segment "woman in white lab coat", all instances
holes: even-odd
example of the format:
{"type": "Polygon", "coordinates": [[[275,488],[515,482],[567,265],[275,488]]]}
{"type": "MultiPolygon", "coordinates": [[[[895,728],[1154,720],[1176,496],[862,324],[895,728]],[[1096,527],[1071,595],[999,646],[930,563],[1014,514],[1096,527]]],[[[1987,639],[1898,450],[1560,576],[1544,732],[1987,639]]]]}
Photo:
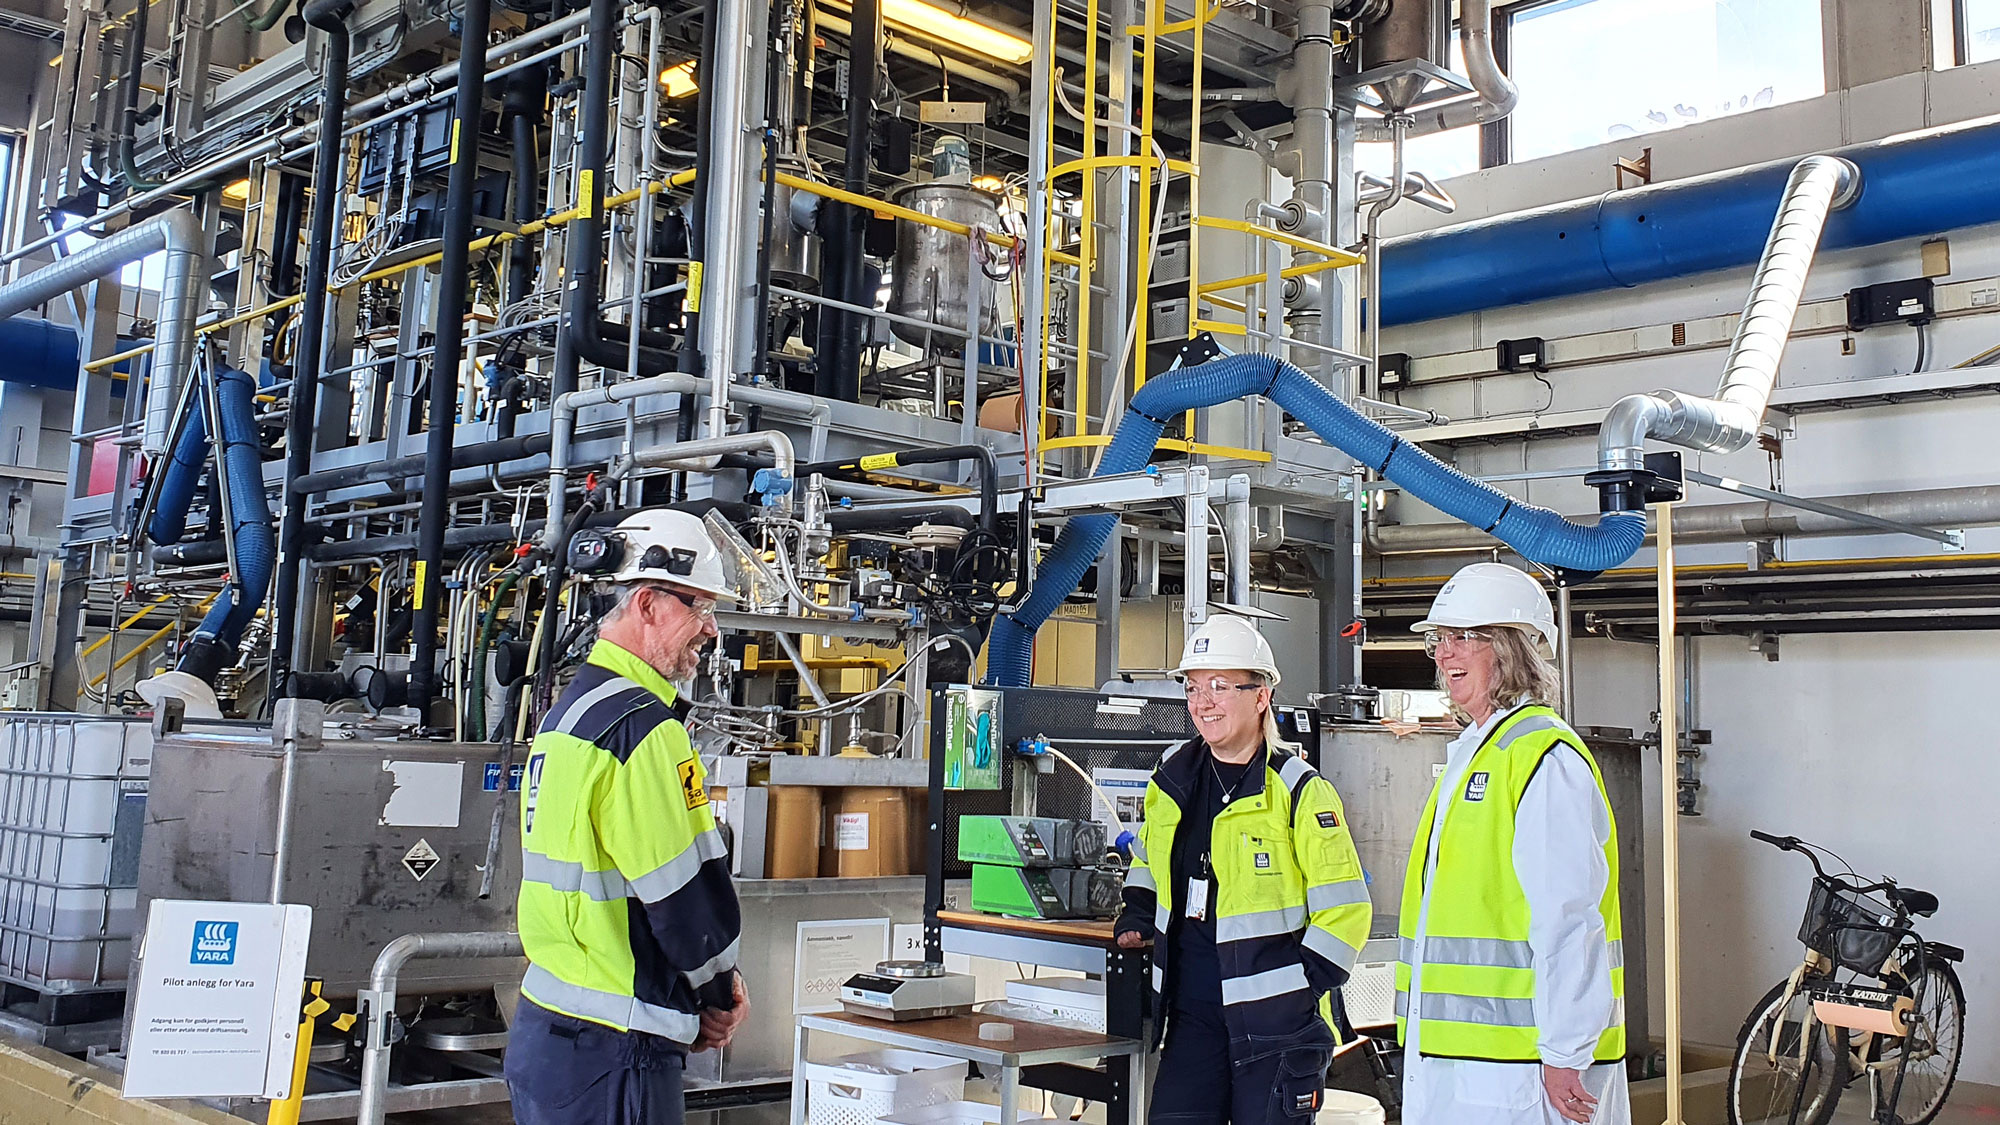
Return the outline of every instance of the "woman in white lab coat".
{"type": "Polygon", "coordinates": [[[1405,1122],[1409,1125],[1557,1125],[1560,1121],[1629,1125],[1615,830],[1600,774],[1584,742],[1554,713],[1560,683],[1547,659],[1558,636],[1549,599],[1537,581],[1513,567],[1484,562],[1463,569],[1444,586],[1419,630],[1465,731],[1452,743],[1415,841],[1403,899],[1397,1009],[1405,1046],[1405,1122]]]}

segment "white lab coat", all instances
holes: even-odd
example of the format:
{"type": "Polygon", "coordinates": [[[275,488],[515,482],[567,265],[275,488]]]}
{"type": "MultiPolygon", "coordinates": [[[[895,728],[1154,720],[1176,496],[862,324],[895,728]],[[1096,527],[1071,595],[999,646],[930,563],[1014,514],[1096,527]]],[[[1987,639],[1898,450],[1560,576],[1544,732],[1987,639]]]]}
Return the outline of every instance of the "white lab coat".
{"type": "MultiPolygon", "coordinates": [[[[1548,1065],[1583,1070],[1586,1089],[1600,1101],[1592,1125],[1630,1125],[1632,1115],[1623,1064],[1593,1065],[1592,1056],[1602,1031],[1625,1016],[1610,987],[1607,950],[1598,907],[1610,875],[1602,851],[1612,831],[1610,816],[1586,761],[1572,749],[1559,745],[1527,786],[1517,815],[1513,861],[1531,909],[1530,942],[1538,977],[1534,1004],[1541,1059],[1548,1065]]],[[[1561,1125],[1565,1120],[1546,1097],[1540,1066],[1421,1057],[1420,1024],[1412,1018],[1406,1035],[1404,1125],[1561,1125]]],[[[1450,744],[1438,811],[1425,857],[1426,886],[1434,885],[1437,848],[1444,824],[1474,753],[1505,711],[1464,732],[1450,744]]],[[[1411,1012],[1421,1011],[1423,950],[1431,901],[1426,893],[1419,913],[1410,989],[1411,1012]]]]}

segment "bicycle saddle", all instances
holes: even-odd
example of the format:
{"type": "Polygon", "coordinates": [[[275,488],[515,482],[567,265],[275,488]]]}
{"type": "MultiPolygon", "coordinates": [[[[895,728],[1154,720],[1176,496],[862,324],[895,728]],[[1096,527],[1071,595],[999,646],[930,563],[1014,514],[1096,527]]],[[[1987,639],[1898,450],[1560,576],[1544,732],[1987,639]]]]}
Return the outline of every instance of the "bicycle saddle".
{"type": "Polygon", "coordinates": [[[1931,916],[1939,909],[1940,901],[1936,895],[1926,891],[1907,888],[1896,888],[1887,892],[1888,897],[1905,911],[1915,915],[1927,917],[1931,916]]]}

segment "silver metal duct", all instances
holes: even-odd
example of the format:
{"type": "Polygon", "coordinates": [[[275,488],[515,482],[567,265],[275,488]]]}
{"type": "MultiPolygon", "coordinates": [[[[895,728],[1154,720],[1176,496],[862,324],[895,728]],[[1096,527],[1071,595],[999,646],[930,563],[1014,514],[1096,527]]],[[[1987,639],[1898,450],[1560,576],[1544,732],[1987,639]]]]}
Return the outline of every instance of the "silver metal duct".
{"type": "MultiPolygon", "coordinates": [[[[1462,0],[1459,34],[1465,57],[1466,75],[1477,97],[1450,102],[1436,108],[1410,111],[1411,122],[1406,137],[1413,138],[1499,120],[1511,113],[1519,101],[1519,90],[1500,67],[1492,40],[1492,0],[1462,0]]],[[[1387,117],[1356,120],[1357,140],[1363,142],[1388,142],[1394,138],[1387,117]]]]}
{"type": "Polygon", "coordinates": [[[1602,470],[1642,469],[1646,437],[1706,452],[1729,452],[1743,448],[1755,439],[1777,378],[1779,365],[1795,320],[1809,270],[1829,214],[1850,205],[1861,193],[1861,172],[1852,162],[1838,156],[1816,155],[1802,159],[1791,174],[1730,349],[1717,395],[1711,400],[1667,390],[1624,398],[1615,403],[1600,429],[1598,459],[1602,470]]]}
{"type": "MultiPolygon", "coordinates": [[[[1674,538],[1677,543],[1744,542],[1768,538],[1879,534],[1876,530],[1837,517],[1766,502],[1681,506],[1674,510],[1674,538]]],[[[1815,497],[1819,502],[1873,517],[1934,528],[1959,528],[2000,525],[2000,486],[1986,485],[1921,491],[1815,497]]],[[[1489,551],[1501,546],[1499,541],[1472,527],[1454,521],[1381,527],[1370,545],[1382,554],[1489,551]]]]}
{"type": "Polygon", "coordinates": [[[27,311],[158,251],[166,254],[164,279],[157,319],[158,326],[148,387],[142,449],[149,455],[163,454],[180,381],[193,355],[195,320],[205,306],[207,243],[200,223],[189,209],[177,209],[111,235],[82,250],[0,288],[0,319],[27,311]]]}

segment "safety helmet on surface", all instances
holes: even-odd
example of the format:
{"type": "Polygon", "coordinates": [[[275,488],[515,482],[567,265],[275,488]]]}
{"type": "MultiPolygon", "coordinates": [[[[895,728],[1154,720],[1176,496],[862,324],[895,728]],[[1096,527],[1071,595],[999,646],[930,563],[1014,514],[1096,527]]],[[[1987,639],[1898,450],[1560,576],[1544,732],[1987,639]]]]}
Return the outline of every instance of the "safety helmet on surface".
{"type": "Polygon", "coordinates": [[[689,513],[658,508],[629,516],[612,529],[586,529],[573,536],[568,554],[569,569],[582,576],[609,583],[661,582],[720,600],[734,601],[737,595],[732,582],[728,579],[716,544],[701,519],[689,513]]]}
{"type": "Polygon", "coordinates": [[[1413,632],[1424,632],[1436,628],[1470,628],[1499,625],[1513,626],[1540,638],[1549,653],[1554,651],[1559,634],[1550,598],[1538,580],[1517,568],[1498,563],[1482,562],[1463,567],[1441,588],[1425,618],[1411,627],[1413,632]]]}
{"type": "Polygon", "coordinates": [[[1270,644],[1250,621],[1241,616],[1217,613],[1188,635],[1180,662],[1174,672],[1175,679],[1184,679],[1187,672],[1209,670],[1245,670],[1257,672],[1274,688],[1281,679],[1270,644]]]}

